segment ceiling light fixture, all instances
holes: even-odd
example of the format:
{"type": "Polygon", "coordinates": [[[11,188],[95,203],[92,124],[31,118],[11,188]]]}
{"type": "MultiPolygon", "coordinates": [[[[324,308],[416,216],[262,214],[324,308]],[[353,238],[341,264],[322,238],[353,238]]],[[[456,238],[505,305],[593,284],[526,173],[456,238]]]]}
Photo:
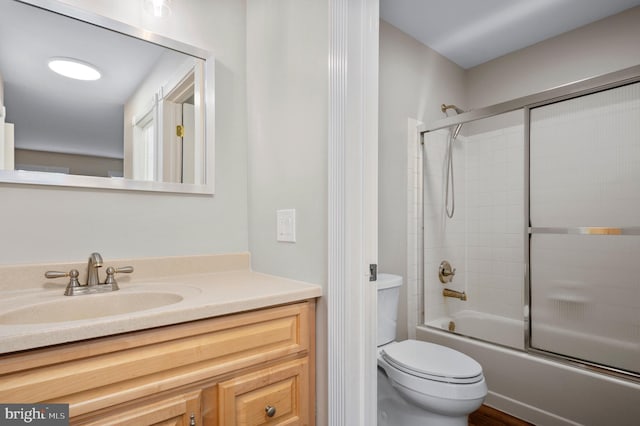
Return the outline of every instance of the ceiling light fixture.
{"type": "Polygon", "coordinates": [[[63,76],[70,78],[79,80],[92,81],[100,79],[102,74],[92,65],[82,61],[72,58],[54,57],[49,60],[48,65],[51,70],[63,76]]]}
{"type": "Polygon", "coordinates": [[[170,5],[170,0],[144,0],[144,9],[155,17],[160,18],[168,16],[171,12],[170,5]]]}

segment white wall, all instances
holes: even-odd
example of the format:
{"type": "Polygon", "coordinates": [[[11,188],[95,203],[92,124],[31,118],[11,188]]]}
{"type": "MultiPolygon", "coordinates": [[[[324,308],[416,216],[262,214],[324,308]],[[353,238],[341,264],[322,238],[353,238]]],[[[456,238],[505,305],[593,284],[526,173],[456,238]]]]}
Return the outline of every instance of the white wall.
{"type": "Polygon", "coordinates": [[[249,0],[247,4],[247,75],[249,138],[249,219],[250,241],[254,268],[266,272],[282,274],[295,278],[320,283],[326,282],[326,212],[328,75],[327,66],[328,43],[327,22],[327,2],[309,0],[249,0]],[[276,242],[276,209],[296,209],[296,243],[276,242]]]}
{"type": "MultiPolygon", "coordinates": [[[[326,287],[327,277],[327,212],[328,70],[328,2],[309,0],[247,0],[247,78],[249,134],[249,246],[254,270],[317,283],[326,287]],[[277,209],[296,209],[296,243],[276,242],[276,213],[277,209]]],[[[318,306],[317,327],[317,402],[318,424],[326,424],[326,306],[322,298],[318,306]]]]}
{"type": "Polygon", "coordinates": [[[66,0],[68,4],[102,15],[214,52],[216,59],[216,193],[214,197],[28,186],[1,184],[0,264],[82,260],[92,251],[100,251],[105,259],[125,257],[239,252],[248,250],[247,201],[247,147],[245,34],[246,2],[234,0],[208,0],[176,1],[172,3],[173,13],[170,18],[158,20],[143,13],[142,3],[125,0],[66,0]]]}
{"type": "MultiPolygon", "coordinates": [[[[406,277],[407,255],[407,199],[408,135],[407,124],[409,118],[428,123],[445,117],[439,108],[442,103],[455,104],[462,108],[466,106],[464,71],[455,64],[386,22],[380,21],[379,113],[379,271],[397,274],[406,277]]],[[[399,316],[403,318],[407,316],[406,295],[407,289],[412,287],[410,283],[404,283],[399,316]]],[[[406,321],[399,321],[399,338],[406,337],[407,331],[406,321]]]]}
{"type": "Polygon", "coordinates": [[[640,6],[558,36],[470,69],[467,72],[468,102],[470,108],[481,107],[523,96],[582,79],[626,68],[640,63],[640,24],[640,6]]]}

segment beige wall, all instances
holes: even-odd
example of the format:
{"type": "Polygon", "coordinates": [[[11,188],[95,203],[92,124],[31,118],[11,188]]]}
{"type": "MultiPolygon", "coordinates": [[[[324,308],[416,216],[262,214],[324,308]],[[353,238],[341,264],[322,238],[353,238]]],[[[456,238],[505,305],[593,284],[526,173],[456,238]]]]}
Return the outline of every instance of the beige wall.
{"type": "MultiPolygon", "coordinates": [[[[466,106],[464,70],[455,64],[384,21],[380,22],[379,95],[379,271],[404,276],[406,282],[407,244],[407,186],[408,148],[407,120],[411,118],[428,123],[445,117],[439,108],[442,103],[452,103],[462,108],[466,106]]],[[[399,318],[406,318],[406,293],[408,286],[403,285],[399,318]]],[[[399,338],[407,338],[407,324],[402,319],[399,323],[399,338]]]]}
{"type": "Polygon", "coordinates": [[[69,4],[137,26],[183,42],[213,51],[216,57],[216,196],[199,196],[28,186],[0,184],[0,198],[2,202],[2,220],[0,224],[0,263],[5,264],[59,261],[74,261],[85,259],[91,251],[100,251],[105,259],[114,258],[235,252],[248,250],[247,191],[246,46],[246,6],[243,0],[202,0],[176,1],[172,3],[173,16],[159,20],[142,13],[142,3],[128,0],[67,0],[69,4]]]}
{"type": "Polygon", "coordinates": [[[640,6],[585,26],[467,70],[468,101],[470,109],[489,105],[534,93],[578,80],[626,68],[640,63],[640,6]]]}
{"type": "Polygon", "coordinates": [[[249,236],[254,268],[266,272],[284,274],[293,278],[320,283],[326,281],[327,165],[328,53],[327,2],[311,0],[248,0],[247,5],[247,78],[249,135],[249,236]],[[276,213],[277,209],[296,209],[297,243],[276,242],[276,213]]]}
{"type": "MultiPolygon", "coordinates": [[[[247,76],[249,135],[248,167],[249,183],[249,246],[254,270],[312,282],[326,286],[327,276],[327,173],[328,83],[328,2],[312,0],[247,0],[247,76]],[[296,209],[296,243],[276,242],[276,213],[277,209],[296,209]]],[[[317,343],[318,425],[326,424],[326,306],[321,298],[318,308],[317,343]]]]}

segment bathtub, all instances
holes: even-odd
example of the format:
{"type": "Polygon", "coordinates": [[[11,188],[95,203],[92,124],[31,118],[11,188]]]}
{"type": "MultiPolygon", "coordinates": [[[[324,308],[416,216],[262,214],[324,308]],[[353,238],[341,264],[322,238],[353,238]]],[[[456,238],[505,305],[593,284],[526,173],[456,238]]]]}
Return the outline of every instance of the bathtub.
{"type": "Polygon", "coordinates": [[[428,322],[428,326],[450,331],[465,336],[474,336],[474,338],[491,342],[501,345],[520,349],[524,349],[524,323],[523,321],[475,311],[464,310],[457,313],[450,317],[444,317],[428,322]]]}
{"type": "Polygon", "coordinates": [[[436,343],[456,349],[474,358],[482,365],[489,389],[485,404],[541,426],[592,425],[637,425],[640,418],[640,383],[612,376],[524,350],[524,322],[474,311],[462,311],[451,317],[440,318],[416,329],[416,339],[436,343]],[[455,324],[455,332],[448,332],[450,320],[455,324]],[[471,333],[478,338],[471,339],[461,334],[471,333]],[[498,344],[488,343],[479,339],[494,341],[498,344]]]}

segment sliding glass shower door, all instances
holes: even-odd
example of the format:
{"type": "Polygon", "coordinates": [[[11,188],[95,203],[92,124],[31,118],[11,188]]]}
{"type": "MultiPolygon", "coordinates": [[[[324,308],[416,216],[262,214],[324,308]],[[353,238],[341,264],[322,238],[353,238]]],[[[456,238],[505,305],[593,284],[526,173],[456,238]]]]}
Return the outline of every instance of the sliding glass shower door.
{"type": "Polygon", "coordinates": [[[640,373],[640,82],[530,109],[530,271],[531,347],[560,355],[635,373],[640,373]]]}
{"type": "Polygon", "coordinates": [[[419,158],[422,163],[422,262],[424,325],[530,353],[550,355],[626,377],[640,378],[640,65],[461,114],[458,121],[450,118],[420,128],[423,145],[419,158]],[[447,201],[455,198],[455,215],[447,214],[447,201]],[[460,124],[465,124],[457,138],[453,137],[460,124]],[[447,167],[453,157],[453,174],[447,167]]]}

